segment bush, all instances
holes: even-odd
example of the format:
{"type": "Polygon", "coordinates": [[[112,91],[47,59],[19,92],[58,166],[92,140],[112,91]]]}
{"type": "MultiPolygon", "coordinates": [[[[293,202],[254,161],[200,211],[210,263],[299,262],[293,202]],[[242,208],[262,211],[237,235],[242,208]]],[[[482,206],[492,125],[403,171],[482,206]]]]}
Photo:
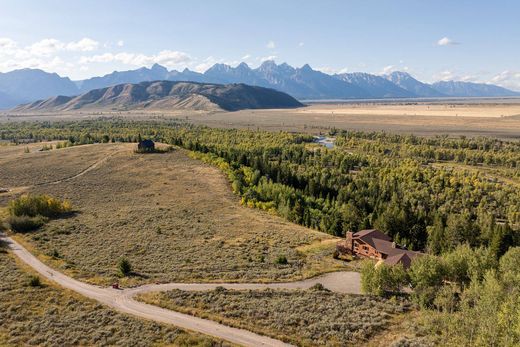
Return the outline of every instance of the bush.
{"type": "Polygon", "coordinates": [[[316,283],[316,284],[309,288],[309,290],[313,291],[317,291],[330,292],[330,290],[326,288],[323,284],[319,283],[316,283]]]}
{"type": "Polygon", "coordinates": [[[288,260],[287,260],[286,256],[282,255],[280,256],[278,256],[275,262],[277,264],[284,265],[288,264],[288,260]]]}
{"type": "Polygon", "coordinates": [[[58,217],[59,215],[70,212],[72,209],[70,202],[66,200],[62,201],[46,195],[24,195],[19,198],[11,201],[9,203],[8,209],[11,216],[23,216],[36,217],[40,215],[50,218],[58,217]]]}
{"type": "Polygon", "coordinates": [[[362,265],[361,272],[361,283],[363,292],[381,296],[390,293],[396,293],[400,291],[402,287],[408,283],[408,277],[402,265],[398,265],[390,266],[383,263],[375,265],[372,260],[365,260],[362,265]]]}
{"type": "Polygon", "coordinates": [[[31,217],[29,216],[23,215],[21,216],[10,216],[7,221],[11,229],[16,232],[28,232],[33,231],[41,227],[47,222],[47,218],[40,216],[31,217]]]}
{"type": "Polygon", "coordinates": [[[132,271],[132,267],[131,264],[128,259],[124,258],[121,258],[119,261],[118,265],[118,269],[121,276],[125,277],[129,275],[132,271]]]}
{"type": "Polygon", "coordinates": [[[37,276],[31,276],[29,279],[28,284],[29,286],[34,287],[41,287],[42,285],[40,278],[37,276]]]}

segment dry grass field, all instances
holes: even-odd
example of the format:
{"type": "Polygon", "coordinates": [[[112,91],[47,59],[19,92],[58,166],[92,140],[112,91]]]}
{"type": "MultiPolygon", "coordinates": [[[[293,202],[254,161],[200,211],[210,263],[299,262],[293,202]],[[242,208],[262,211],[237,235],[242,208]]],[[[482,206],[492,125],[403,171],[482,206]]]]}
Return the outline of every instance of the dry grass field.
{"type": "Polygon", "coordinates": [[[50,283],[42,282],[42,286],[29,286],[29,278],[35,274],[21,266],[12,255],[0,249],[0,322],[0,346],[105,346],[109,345],[128,346],[221,346],[220,342],[198,335],[184,332],[179,329],[142,320],[121,314],[69,291],[55,287],[50,283]]]}
{"type": "MultiPolygon", "coordinates": [[[[345,268],[341,262],[331,259],[334,242],[322,242],[333,237],[284,221],[278,217],[240,206],[238,198],[232,194],[226,178],[218,169],[188,157],[183,149],[164,154],[135,154],[131,144],[105,144],[81,146],[44,152],[23,153],[23,148],[0,147],[0,151],[10,151],[9,155],[1,156],[3,169],[0,173],[0,186],[35,184],[64,179],[56,183],[36,185],[26,190],[35,193],[43,193],[70,200],[77,212],[74,216],[52,221],[36,232],[15,237],[47,263],[77,278],[94,283],[108,284],[117,279],[117,263],[121,257],[129,258],[136,275],[122,281],[124,285],[153,282],[190,281],[270,281],[296,279],[322,272],[345,268]],[[287,256],[288,264],[275,264],[278,256],[287,256]]],[[[15,194],[7,193],[0,196],[3,207],[15,194]]]]}
{"type": "Polygon", "coordinates": [[[453,136],[489,136],[510,139],[518,139],[520,132],[520,104],[510,105],[479,105],[463,108],[462,106],[438,105],[431,106],[429,111],[425,105],[418,106],[412,105],[399,107],[391,105],[370,106],[370,104],[352,105],[348,104],[344,105],[313,104],[304,108],[293,110],[247,110],[234,112],[207,114],[187,115],[182,118],[194,123],[215,127],[246,128],[253,129],[294,131],[311,133],[326,132],[332,128],[361,131],[383,131],[397,133],[412,133],[417,135],[430,136],[445,134],[453,136]]]}
{"type": "Polygon", "coordinates": [[[33,186],[60,181],[74,176],[86,170],[91,166],[103,159],[108,157],[120,150],[119,146],[111,146],[87,145],[96,147],[95,149],[88,151],[72,147],[57,150],[39,151],[45,146],[55,145],[55,142],[46,142],[42,143],[34,143],[25,145],[21,144],[16,146],[10,145],[0,147],[0,166],[2,169],[0,172],[0,187],[10,187],[33,186]],[[24,152],[28,149],[29,153],[24,152]]]}
{"type": "MultiPolygon", "coordinates": [[[[301,290],[296,291],[286,290],[236,291],[219,288],[208,292],[188,292],[177,290],[161,293],[148,293],[137,298],[148,303],[221,322],[228,325],[242,328],[289,342],[301,346],[335,346],[358,345],[367,343],[379,334],[383,334],[393,324],[394,320],[409,310],[407,302],[401,299],[388,300],[375,297],[339,294],[317,289],[301,290]]],[[[387,346],[392,341],[386,341],[387,346]]]]}
{"type": "Polygon", "coordinates": [[[197,124],[202,124],[214,127],[259,129],[276,131],[280,130],[313,133],[326,132],[332,128],[365,131],[382,131],[430,136],[444,134],[455,136],[490,136],[517,140],[520,136],[520,99],[460,99],[423,101],[375,101],[336,103],[313,103],[303,108],[295,109],[247,110],[232,112],[173,111],[169,112],[157,111],[109,112],[105,111],[93,112],[70,112],[39,114],[18,114],[0,113],[0,123],[4,121],[15,121],[89,119],[109,116],[133,119],[153,119],[176,118],[197,124]]]}

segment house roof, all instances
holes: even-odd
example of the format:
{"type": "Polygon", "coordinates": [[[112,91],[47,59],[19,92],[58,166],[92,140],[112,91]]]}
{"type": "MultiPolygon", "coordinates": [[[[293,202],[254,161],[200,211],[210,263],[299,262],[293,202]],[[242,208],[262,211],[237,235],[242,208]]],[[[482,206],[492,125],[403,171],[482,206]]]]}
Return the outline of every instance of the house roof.
{"type": "Polygon", "coordinates": [[[391,243],[391,238],[387,235],[380,231],[376,229],[366,229],[368,230],[363,230],[353,234],[353,238],[355,239],[359,239],[375,248],[376,248],[376,246],[374,242],[374,240],[383,240],[391,243]]]}
{"type": "Polygon", "coordinates": [[[369,245],[382,254],[387,256],[384,262],[389,265],[394,265],[400,263],[406,268],[408,268],[415,257],[421,254],[421,253],[400,248],[395,244],[389,236],[376,229],[372,229],[368,230],[363,230],[354,234],[353,233],[353,238],[361,241],[369,245]]]}
{"type": "Polygon", "coordinates": [[[412,258],[406,253],[401,253],[403,254],[399,254],[386,258],[384,261],[385,264],[390,265],[395,265],[400,263],[402,264],[404,268],[406,268],[410,267],[413,258],[412,258]]]}

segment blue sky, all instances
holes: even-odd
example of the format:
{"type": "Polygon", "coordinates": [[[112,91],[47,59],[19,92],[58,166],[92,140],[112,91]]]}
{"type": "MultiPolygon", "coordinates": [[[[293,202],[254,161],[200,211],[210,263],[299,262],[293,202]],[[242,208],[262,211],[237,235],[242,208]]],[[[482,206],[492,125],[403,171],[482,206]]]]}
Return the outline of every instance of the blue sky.
{"type": "Polygon", "coordinates": [[[232,0],[208,1],[119,1],[0,0],[0,72],[25,67],[40,68],[76,79],[159,63],[171,69],[189,68],[200,72],[217,62],[235,65],[244,60],[253,68],[269,58],[296,66],[308,63],[314,68],[330,73],[344,71],[361,71],[380,74],[394,70],[405,70],[425,81],[451,79],[497,83],[511,88],[520,89],[520,44],[520,1],[451,0],[422,1],[416,0],[272,1],[232,0]]]}

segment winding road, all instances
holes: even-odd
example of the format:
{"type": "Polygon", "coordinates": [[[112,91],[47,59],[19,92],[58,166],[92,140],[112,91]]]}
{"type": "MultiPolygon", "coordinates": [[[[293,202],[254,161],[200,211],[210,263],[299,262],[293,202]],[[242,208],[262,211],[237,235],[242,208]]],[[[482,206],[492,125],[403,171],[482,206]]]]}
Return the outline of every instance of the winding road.
{"type": "Polygon", "coordinates": [[[121,312],[162,323],[171,324],[184,329],[201,333],[244,346],[291,346],[283,342],[269,337],[256,334],[246,330],[229,327],[215,322],[136,301],[132,298],[138,294],[149,292],[177,289],[195,291],[210,290],[220,286],[230,289],[263,289],[267,288],[280,289],[307,289],[320,282],[328,289],[336,292],[360,294],[360,281],[359,274],[354,272],[337,272],[306,280],[295,282],[262,284],[258,283],[219,283],[215,284],[181,283],[155,284],[120,290],[109,288],[104,288],[84,283],[74,279],[44,264],[21,245],[10,237],[0,234],[0,240],[6,243],[8,248],[21,260],[43,276],[65,288],[72,290],[84,296],[97,301],[121,312]]]}
{"type": "MultiPolygon", "coordinates": [[[[171,324],[184,329],[201,333],[244,346],[291,346],[278,340],[242,329],[229,327],[210,320],[203,319],[136,301],[133,297],[139,294],[177,289],[188,291],[197,291],[212,290],[220,286],[229,289],[240,290],[259,289],[307,289],[320,282],[325,288],[335,292],[359,294],[361,292],[360,285],[360,275],[355,272],[336,272],[301,281],[281,283],[178,283],[152,284],[126,289],[105,288],[81,282],[51,268],[43,263],[15,240],[5,235],[0,232],[0,241],[5,242],[8,248],[21,260],[47,279],[54,282],[63,287],[74,291],[86,297],[97,301],[121,312],[162,323],[171,324]]],[[[111,157],[125,150],[121,150],[113,152],[92,164],[73,176],[67,177],[54,181],[39,183],[29,186],[11,188],[9,194],[22,192],[37,186],[57,184],[77,178],[96,168],[111,157]]]]}

